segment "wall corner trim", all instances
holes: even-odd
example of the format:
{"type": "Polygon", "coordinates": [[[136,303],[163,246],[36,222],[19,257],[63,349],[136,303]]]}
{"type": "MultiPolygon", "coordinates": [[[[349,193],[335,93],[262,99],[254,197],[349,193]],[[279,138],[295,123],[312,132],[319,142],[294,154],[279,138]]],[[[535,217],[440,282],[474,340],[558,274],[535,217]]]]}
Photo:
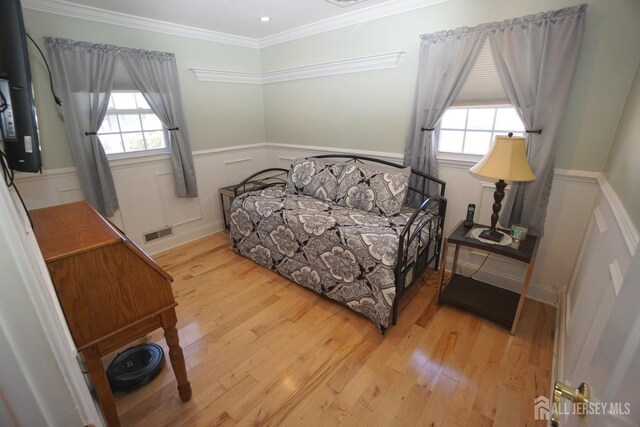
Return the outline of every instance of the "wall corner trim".
{"type": "Polygon", "coordinates": [[[607,200],[618,224],[630,254],[632,257],[636,250],[640,241],[640,234],[619,197],[609,182],[604,174],[600,174],[597,178],[600,189],[602,193],[607,200]]]}
{"type": "Polygon", "coordinates": [[[398,64],[401,58],[407,52],[401,51],[380,54],[307,65],[260,73],[242,72],[196,68],[189,69],[194,75],[198,81],[249,84],[268,84],[302,79],[322,77],[334,75],[393,68],[398,64]]]}

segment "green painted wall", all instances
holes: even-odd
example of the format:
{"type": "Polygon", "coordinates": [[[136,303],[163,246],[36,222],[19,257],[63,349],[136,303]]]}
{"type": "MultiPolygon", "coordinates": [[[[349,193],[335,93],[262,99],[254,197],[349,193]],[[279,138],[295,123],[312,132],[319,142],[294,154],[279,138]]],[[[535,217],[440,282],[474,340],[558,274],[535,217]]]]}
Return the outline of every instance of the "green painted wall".
{"type": "Polygon", "coordinates": [[[610,183],[622,201],[636,227],[640,230],[640,193],[638,189],[640,182],[640,129],[640,66],[636,73],[633,85],[626,102],[625,107],[616,132],[604,173],[610,183]]]}
{"type": "MultiPolygon", "coordinates": [[[[495,21],[573,5],[576,1],[564,0],[451,0],[446,2],[406,13],[336,30],[262,49],[260,53],[263,72],[298,66],[402,50],[407,53],[395,69],[302,80],[265,85],[263,89],[267,142],[329,146],[395,152],[402,152],[410,113],[417,69],[420,34],[495,21]]],[[[640,57],[640,3],[636,0],[594,0],[589,2],[584,43],[558,146],[556,167],[597,171],[603,170],[611,142],[640,57]]]]}
{"type": "MultiPolygon", "coordinates": [[[[48,55],[42,36],[64,37],[79,40],[114,44],[120,46],[172,52],[176,54],[185,112],[193,149],[197,150],[264,142],[264,118],[261,86],[198,82],[188,68],[202,68],[257,72],[260,68],[259,50],[204,41],[77,19],[25,9],[24,16],[27,31],[48,55]]],[[[34,47],[29,45],[30,59],[33,76],[44,169],[53,169],[73,166],[65,128],[50,94],[48,77],[44,64],[34,47]]]]}
{"type": "MultiPolygon", "coordinates": [[[[42,36],[48,35],[141,48],[175,52],[177,56],[183,99],[194,150],[263,142],[329,146],[392,152],[402,152],[412,101],[417,68],[420,34],[504,19],[572,5],[569,0],[540,0],[536,2],[521,0],[450,0],[441,4],[316,35],[259,50],[203,41],[76,19],[25,9],[25,22],[28,31],[42,44],[42,36]],[[195,67],[236,71],[261,72],[402,50],[406,52],[397,68],[278,83],[263,86],[198,82],[187,69],[195,67]]],[[[640,57],[640,3],[636,0],[592,0],[589,5],[584,43],[558,146],[556,167],[598,171],[603,170],[620,115],[640,57]]],[[[34,49],[30,50],[45,170],[73,166],[63,123],[48,92],[48,81],[44,66],[34,49]]]]}

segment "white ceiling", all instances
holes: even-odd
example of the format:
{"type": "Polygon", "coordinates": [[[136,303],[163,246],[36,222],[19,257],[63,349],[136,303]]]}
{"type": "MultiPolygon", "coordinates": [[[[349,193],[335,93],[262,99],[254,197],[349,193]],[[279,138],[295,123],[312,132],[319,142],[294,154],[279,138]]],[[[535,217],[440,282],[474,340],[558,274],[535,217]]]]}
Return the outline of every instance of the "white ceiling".
{"type": "Polygon", "coordinates": [[[296,28],[382,4],[389,5],[403,2],[403,0],[364,0],[346,7],[341,7],[324,0],[132,0],[74,0],[66,2],[162,21],[255,39],[259,39],[296,28]],[[258,21],[260,16],[270,16],[272,20],[266,23],[258,21]]]}

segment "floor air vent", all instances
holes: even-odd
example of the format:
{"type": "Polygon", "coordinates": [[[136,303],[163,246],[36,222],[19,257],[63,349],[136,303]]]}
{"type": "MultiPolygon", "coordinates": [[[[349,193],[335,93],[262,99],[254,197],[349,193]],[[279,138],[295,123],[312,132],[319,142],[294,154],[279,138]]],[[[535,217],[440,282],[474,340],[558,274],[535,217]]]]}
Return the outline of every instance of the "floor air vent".
{"type": "Polygon", "coordinates": [[[171,235],[172,235],[172,229],[171,227],[167,227],[167,228],[144,234],[144,238],[146,243],[164,237],[171,235]]]}

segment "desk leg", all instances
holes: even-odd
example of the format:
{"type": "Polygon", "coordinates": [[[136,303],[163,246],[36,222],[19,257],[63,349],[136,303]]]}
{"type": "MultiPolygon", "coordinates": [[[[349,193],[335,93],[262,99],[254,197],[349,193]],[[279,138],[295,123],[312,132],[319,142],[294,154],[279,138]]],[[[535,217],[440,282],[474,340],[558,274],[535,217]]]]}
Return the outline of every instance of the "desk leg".
{"type": "Polygon", "coordinates": [[[166,310],[160,315],[166,341],[169,347],[169,356],[178,384],[178,389],[179,395],[182,401],[186,401],[190,400],[192,392],[190,384],[188,380],[183,352],[179,344],[179,338],[177,330],[175,326],[177,322],[177,318],[175,313],[175,309],[166,310]]]}
{"type": "Polygon", "coordinates": [[[527,291],[532,273],[534,265],[533,260],[528,265],[527,271],[525,277],[521,291],[520,297],[517,308],[512,325],[511,332],[512,336],[515,333],[519,319],[526,297],[527,291]]]}
{"type": "MultiPolygon", "coordinates": [[[[448,246],[448,240],[449,239],[445,238],[442,252],[441,257],[439,277],[436,295],[436,304],[440,303],[439,302],[440,293],[442,288],[446,266],[446,261],[448,246]]],[[[457,251],[457,244],[456,249],[457,251]]]]}
{"type": "Polygon", "coordinates": [[[119,427],[120,423],[117,411],[109,383],[103,366],[101,361],[100,354],[96,345],[83,350],[83,353],[90,378],[95,389],[102,412],[109,427],[119,427]]]}

